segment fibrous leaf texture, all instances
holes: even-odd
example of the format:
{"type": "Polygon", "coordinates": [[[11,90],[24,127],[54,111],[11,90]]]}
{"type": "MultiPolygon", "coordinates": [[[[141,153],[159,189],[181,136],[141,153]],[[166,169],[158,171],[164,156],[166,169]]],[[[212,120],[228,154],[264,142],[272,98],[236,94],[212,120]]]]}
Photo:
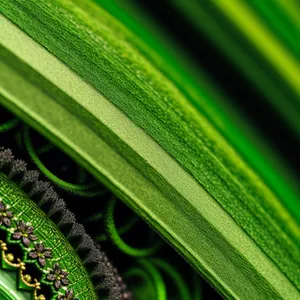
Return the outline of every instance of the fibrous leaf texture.
{"type": "MultiPolygon", "coordinates": [[[[195,107],[195,99],[180,84],[180,80],[168,76],[168,70],[160,69],[151,49],[114,17],[91,1],[43,0],[2,0],[0,22],[0,102],[51,140],[86,168],[151,225],[199,272],[225,297],[243,299],[299,299],[300,277],[300,263],[299,196],[280,174],[274,175],[268,161],[258,154],[260,163],[255,162],[255,158],[245,148],[247,142],[243,137],[239,139],[230,134],[231,122],[220,125],[220,115],[206,107],[195,107]]],[[[212,96],[202,95],[202,101],[210,103],[212,96]]]]}

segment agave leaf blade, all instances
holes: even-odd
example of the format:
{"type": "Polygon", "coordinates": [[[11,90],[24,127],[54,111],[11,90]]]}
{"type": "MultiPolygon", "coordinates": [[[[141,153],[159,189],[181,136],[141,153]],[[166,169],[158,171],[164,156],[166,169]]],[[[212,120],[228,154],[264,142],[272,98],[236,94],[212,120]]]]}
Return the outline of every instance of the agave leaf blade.
{"type": "Polygon", "coordinates": [[[201,272],[225,297],[232,298],[253,299],[262,297],[266,299],[293,299],[299,296],[299,292],[274,263],[202,186],[196,179],[192,176],[165,150],[149,135],[139,127],[112,103],[9,21],[5,17],[1,17],[1,25],[15,37],[16,46],[20,41],[25,55],[14,56],[17,49],[1,47],[1,55],[2,59],[0,67],[0,102],[12,110],[19,116],[71,155],[111,189],[149,223],[185,257],[197,271],[201,272]],[[99,108],[92,118],[96,123],[86,121],[85,115],[89,115],[87,103],[79,101],[80,97],[84,97],[99,108]],[[67,100],[68,105],[62,105],[60,97],[67,100]],[[41,68],[37,73],[35,61],[41,68]],[[28,52],[32,58],[26,60],[28,52]],[[46,64],[52,68],[42,68],[46,64]]]}

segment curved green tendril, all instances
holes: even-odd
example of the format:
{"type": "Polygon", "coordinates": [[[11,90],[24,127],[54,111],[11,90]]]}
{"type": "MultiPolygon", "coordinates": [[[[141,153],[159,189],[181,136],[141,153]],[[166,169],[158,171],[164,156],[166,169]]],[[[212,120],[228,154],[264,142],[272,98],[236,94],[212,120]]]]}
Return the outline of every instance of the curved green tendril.
{"type": "MultiPolygon", "coordinates": [[[[144,270],[144,269],[136,267],[133,267],[123,274],[123,276],[126,280],[128,282],[131,277],[135,277],[134,278],[138,277],[142,278],[143,281],[148,285],[150,285],[154,287],[154,283],[149,273],[144,270]]],[[[133,289],[134,291],[134,286],[133,289]]]]}
{"type": "Polygon", "coordinates": [[[32,160],[37,166],[42,173],[51,181],[60,187],[66,190],[70,191],[75,194],[86,197],[92,197],[101,195],[107,191],[106,189],[99,189],[95,191],[90,191],[90,189],[98,186],[98,183],[96,182],[84,184],[75,184],[67,182],[57,177],[57,176],[47,169],[38,156],[32,144],[30,137],[29,127],[24,125],[23,137],[25,146],[32,160]]]}
{"type": "Polygon", "coordinates": [[[143,259],[139,261],[139,264],[150,274],[154,284],[157,297],[156,299],[159,300],[167,300],[167,292],[166,285],[161,275],[155,266],[149,261],[143,259]]]}
{"type": "Polygon", "coordinates": [[[158,258],[153,258],[155,259],[151,259],[151,262],[167,274],[173,281],[178,290],[178,293],[179,299],[184,300],[197,300],[193,298],[192,298],[190,294],[189,290],[185,282],[182,277],[175,268],[163,260],[158,258]]]}
{"type": "Polygon", "coordinates": [[[0,133],[3,133],[12,129],[16,127],[19,123],[19,119],[15,118],[13,119],[8,121],[0,125],[0,133]]]}
{"type": "MultiPolygon", "coordinates": [[[[130,218],[128,222],[123,226],[118,229],[119,236],[120,235],[121,235],[128,232],[138,221],[139,219],[135,214],[134,216],[130,218]]],[[[102,242],[107,240],[108,239],[106,234],[104,233],[98,236],[97,235],[96,241],[98,242],[102,242]]],[[[96,214],[98,215],[93,217],[89,220],[98,220],[104,216],[100,214],[96,214]],[[98,217],[97,219],[95,218],[98,217]]]]}
{"type": "Polygon", "coordinates": [[[125,243],[120,236],[120,235],[115,225],[114,216],[114,212],[116,204],[116,199],[114,198],[109,201],[109,202],[106,209],[104,222],[105,224],[106,230],[108,237],[115,245],[121,251],[126,254],[130,256],[137,257],[145,257],[153,254],[159,249],[162,244],[162,242],[160,241],[155,243],[155,244],[148,248],[139,249],[131,246],[125,243]]]}
{"type": "MultiPolygon", "coordinates": [[[[127,282],[130,277],[140,277],[147,285],[152,286],[156,296],[154,300],[163,300],[167,299],[166,287],[164,282],[161,276],[157,270],[151,265],[149,266],[146,262],[146,265],[144,265],[144,268],[134,267],[130,269],[123,275],[127,280],[127,282]]],[[[134,293],[134,286],[133,289],[133,296],[135,296],[134,293]]]]}

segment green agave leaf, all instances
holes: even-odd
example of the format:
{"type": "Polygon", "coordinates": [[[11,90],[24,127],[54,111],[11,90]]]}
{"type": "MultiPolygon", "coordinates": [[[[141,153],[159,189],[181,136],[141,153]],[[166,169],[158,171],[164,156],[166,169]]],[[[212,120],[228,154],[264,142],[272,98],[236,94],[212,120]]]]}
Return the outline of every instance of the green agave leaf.
{"type": "MultiPolygon", "coordinates": [[[[108,14],[88,1],[11,1],[3,0],[1,6],[2,12],[0,38],[0,102],[50,139],[84,166],[149,223],[225,296],[229,298],[256,299],[295,299],[299,297],[300,278],[299,265],[299,209],[293,219],[283,202],[250,166],[203,114],[197,110],[176,86],[153,66],[147,57],[140,54],[127,39],[127,30],[108,14]],[[34,39],[25,34],[8,19],[13,21],[34,39]]],[[[295,200],[297,196],[289,189],[293,205],[300,205],[295,200]]]]}

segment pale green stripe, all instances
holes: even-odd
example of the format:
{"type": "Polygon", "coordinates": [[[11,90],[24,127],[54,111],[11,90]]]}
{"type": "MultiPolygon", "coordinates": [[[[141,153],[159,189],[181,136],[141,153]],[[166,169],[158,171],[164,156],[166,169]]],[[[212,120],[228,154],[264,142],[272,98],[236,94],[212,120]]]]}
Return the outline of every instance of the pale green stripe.
{"type": "Polygon", "coordinates": [[[215,5],[224,12],[231,21],[236,24],[237,28],[245,33],[248,38],[253,44],[264,56],[283,77],[297,93],[300,97],[300,64],[289,53],[285,48],[257,17],[241,0],[231,0],[229,1],[214,1],[215,5]]]}
{"type": "Polygon", "coordinates": [[[66,110],[3,63],[1,67],[1,101],[62,147],[92,172],[97,178],[102,180],[143,217],[158,230],[200,271],[230,298],[242,298],[253,299],[263,294],[266,299],[273,299],[279,296],[290,300],[299,296],[298,291],[249,237],[193,177],[186,173],[178,163],[142,130],[131,121],[110,102],[92,88],[53,56],[5,19],[1,17],[1,22],[5,22],[5,27],[18,41],[22,41],[23,55],[31,52],[32,59],[38,58],[41,63],[47,61],[51,67],[43,70],[44,75],[54,80],[55,77],[63,87],[68,82],[68,92],[77,91],[74,95],[75,99],[79,95],[89,97],[89,101],[96,101],[102,109],[98,116],[107,129],[106,135],[114,134],[119,137],[119,144],[126,142],[142,160],[150,166],[143,175],[122,157],[122,152],[117,153],[117,148],[112,148],[97,134],[66,110]],[[157,186],[151,182],[151,178],[156,177],[157,186]],[[244,266],[250,264],[245,269],[240,267],[242,258],[244,266]],[[261,280],[257,280],[257,272],[262,276],[261,280]],[[272,285],[272,290],[267,286],[267,282],[272,285]],[[232,251],[227,251],[228,246],[232,251]],[[157,179],[158,173],[161,179],[157,179]]]}

